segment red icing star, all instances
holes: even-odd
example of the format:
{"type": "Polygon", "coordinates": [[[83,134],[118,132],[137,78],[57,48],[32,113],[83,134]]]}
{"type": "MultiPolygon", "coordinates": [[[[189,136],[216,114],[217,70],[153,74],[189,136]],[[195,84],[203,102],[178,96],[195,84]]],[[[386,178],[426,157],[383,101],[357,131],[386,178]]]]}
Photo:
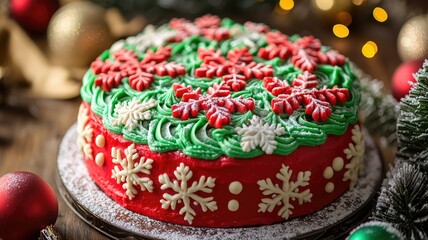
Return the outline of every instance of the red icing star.
{"type": "Polygon", "coordinates": [[[219,41],[224,40],[230,37],[230,33],[228,29],[221,27],[221,19],[217,16],[208,14],[196,19],[193,23],[185,19],[179,18],[180,19],[174,18],[169,22],[169,26],[173,29],[177,31],[177,36],[173,40],[178,42],[188,37],[197,35],[201,35],[209,39],[219,41]]]}
{"type": "Polygon", "coordinates": [[[270,32],[266,34],[268,46],[265,48],[261,48],[258,53],[259,57],[266,59],[271,59],[277,57],[285,60],[291,57],[291,62],[303,71],[307,71],[313,73],[316,69],[318,64],[344,65],[346,60],[345,57],[334,50],[323,52],[321,50],[321,45],[320,41],[312,36],[307,36],[300,38],[293,43],[289,41],[287,36],[279,32],[270,32]]]}
{"type": "Polygon", "coordinates": [[[238,112],[243,113],[254,110],[254,100],[250,98],[246,99],[242,98],[243,97],[233,98],[230,94],[230,87],[223,83],[209,88],[206,96],[203,96],[199,88],[195,90],[190,86],[186,86],[183,84],[174,83],[173,87],[176,96],[181,98],[182,102],[172,105],[172,113],[173,117],[183,119],[181,120],[186,120],[190,117],[196,117],[200,111],[205,110],[208,122],[212,127],[221,128],[231,122],[231,113],[238,112]]]}
{"type": "Polygon", "coordinates": [[[332,115],[332,106],[336,105],[337,103],[344,104],[350,96],[349,90],[345,88],[339,88],[335,85],[331,90],[326,87],[317,90],[318,82],[315,75],[306,71],[294,79],[291,86],[285,81],[283,81],[275,77],[268,77],[264,78],[264,86],[269,92],[278,97],[271,100],[271,104],[272,110],[277,114],[286,114],[290,115],[302,105],[305,106],[305,113],[310,114],[315,121],[325,121],[332,115]]]}
{"type": "Polygon", "coordinates": [[[222,77],[223,81],[234,91],[239,91],[245,88],[246,84],[246,81],[252,78],[262,79],[265,77],[273,75],[273,71],[272,66],[254,62],[252,55],[251,55],[247,48],[237,49],[230,50],[227,54],[228,60],[222,56],[221,50],[214,51],[213,49],[198,49],[198,55],[204,61],[199,68],[195,70],[195,76],[200,78],[205,77],[209,78],[218,77],[222,77]]]}
{"type": "Polygon", "coordinates": [[[91,68],[97,76],[94,83],[95,85],[100,87],[105,91],[111,91],[112,88],[116,87],[121,83],[122,79],[128,77],[129,84],[134,90],[141,91],[149,88],[154,79],[154,75],[164,76],[167,75],[174,77],[178,75],[183,75],[186,73],[183,65],[165,61],[171,56],[171,47],[159,48],[156,52],[149,50],[140,62],[136,53],[130,50],[123,49],[116,52],[114,56],[115,61],[113,62],[108,59],[104,61],[98,58],[91,64],[91,68]]]}

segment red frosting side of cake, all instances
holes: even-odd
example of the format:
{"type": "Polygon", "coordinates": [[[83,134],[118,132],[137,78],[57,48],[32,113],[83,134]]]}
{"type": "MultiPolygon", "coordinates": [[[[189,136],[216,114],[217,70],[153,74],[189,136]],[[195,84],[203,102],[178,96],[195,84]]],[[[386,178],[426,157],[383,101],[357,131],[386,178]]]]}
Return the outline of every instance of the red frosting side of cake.
{"type": "Polygon", "coordinates": [[[148,217],[181,225],[220,227],[232,227],[270,224],[313,213],[332,202],[350,188],[350,181],[345,172],[349,171],[350,163],[345,150],[354,144],[352,129],[359,128],[358,124],[349,126],[345,134],[338,136],[330,135],[324,144],[317,146],[301,146],[288,156],[272,155],[265,155],[249,159],[235,159],[227,156],[223,156],[213,161],[193,158],[185,155],[180,151],[173,151],[162,153],[152,152],[147,145],[135,144],[136,154],[134,165],[143,157],[152,160],[150,168],[145,172],[136,173],[140,177],[145,177],[152,181],[152,190],[141,190],[140,186],[133,185],[137,191],[132,201],[123,186],[126,180],[118,181],[112,177],[112,171],[116,165],[119,171],[123,166],[112,161],[112,147],[121,151],[121,158],[125,158],[125,150],[134,143],[124,139],[122,135],[117,135],[110,132],[103,126],[102,119],[90,111],[90,105],[84,102],[82,106],[88,110],[89,120],[85,123],[93,128],[93,138],[90,144],[91,154],[84,157],[89,174],[99,187],[111,198],[123,207],[148,217]],[[177,179],[178,169],[180,165],[192,173],[187,180],[177,179]],[[175,206],[162,204],[169,196],[176,196],[175,206]],[[166,174],[172,184],[176,181],[176,188],[163,186],[166,174]],[[194,192],[189,190],[194,183],[201,183],[205,188],[193,188],[194,192]],[[103,141],[95,140],[99,136],[103,136],[103,141]],[[205,208],[200,204],[210,204],[210,207],[205,208]],[[290,177],[288,181],[284,180],[284,174],[290,177]],[[187,194],[178,195],[179,191],[186,192],[187,188],[187,194]],[[208,178],[214,179],[209,187],[208,178]],[[183,208],[188,200],[189,207],[183,208]]]}

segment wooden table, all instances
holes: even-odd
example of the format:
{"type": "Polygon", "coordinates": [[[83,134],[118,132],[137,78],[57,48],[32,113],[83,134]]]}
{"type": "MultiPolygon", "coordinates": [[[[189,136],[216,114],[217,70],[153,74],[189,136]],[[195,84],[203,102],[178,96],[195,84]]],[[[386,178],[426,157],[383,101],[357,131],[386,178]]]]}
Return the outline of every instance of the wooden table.
{"type": "MultiPolygon", "coordinates": [[[[0,106],[0,175],[14,171],[30,171],[46,179],[53,187],[58,197],[59,205],[59,215],[55,226],[64,239],[90,239],[94,240],[106,238],[77,217],[65,203],[60,196],[55,181],[58,146],[66,130],[75,122],[80,102],[79,98],[65,101],[25,98],[25,90],[15,89],[9,92],[6,102],[0,106]]],[[[362,69],[373,76],[385,82],[387,88],[393,72],[400,62],[397,55],[395,42],[396,32],[383,29],[383,32],[377,33],[379,50],[378,54],[373,59],[366,59],[361,54],[361,47],[371,33],[365,33],[342,40],[333,37],[331,33],[314,29],[312,33],[320,37],[324,44],[330,45],[344,53],[362,69]]],[[[387,164],[394,160],[393,147],[384,149],[384,157],[387,164]]]]}
{"type": "Polygon", "coordinates": [[[60,196],[55,183],[57,154],[59,144],[64,133],[76,120],[77,113],[80,99],[76,99],[68,101],[56,101],[36,99],[24,99],[17,100],[17,105],[9,106],[2,106],[0,112],[0,175],[13,171],[29,171],[39,175],[49,182],[55,191],[59,201],[59,213],[56,225],[58,230],[64,239],[106,239],[103,235],[94,230],[76,216],[64,202],[60,196]]]}

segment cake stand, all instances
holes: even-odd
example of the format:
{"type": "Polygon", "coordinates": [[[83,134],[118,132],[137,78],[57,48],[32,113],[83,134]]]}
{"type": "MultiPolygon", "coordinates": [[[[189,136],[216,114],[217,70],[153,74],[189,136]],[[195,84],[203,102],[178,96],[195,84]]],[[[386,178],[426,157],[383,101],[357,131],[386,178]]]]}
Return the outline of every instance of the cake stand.
{"type": "Polygon", "coordinates": [[[79,151],[76,142],[77,136],[76,125],[72,125],[66,133],[60,145],[57,162],[58,169],[57,182],[60,193],[69,207],[83,220],[91,226],[112,239],[120,239],[124,238],[135,239],[248,239],[335,239],[345,237],[349,231],[358,225],[368,217],[375,203],[375,197],[383,179],[383,162],[377,148],[370,136],[366,132],[365,168],[356,186],[330,204],[319,211],[307,216],[300,217],[284,222],[271,225],[239,228],[198,228],[171,224],[149,218],[130,211],[122,207],[109,198],[90,178],[85,166],[82,155],[79,151]]]}

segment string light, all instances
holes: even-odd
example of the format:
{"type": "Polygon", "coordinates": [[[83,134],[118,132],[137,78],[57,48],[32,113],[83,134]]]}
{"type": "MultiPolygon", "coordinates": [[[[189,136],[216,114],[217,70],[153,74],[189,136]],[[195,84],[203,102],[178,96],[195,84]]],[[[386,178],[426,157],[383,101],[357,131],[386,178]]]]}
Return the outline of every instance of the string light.
{"type": "Polygon", "coordinates": [[[380,22],[384,22],[388,19],[388,15],[386,11],[385,9],[384,11],[384,9],[380,7],[376,7],[373,11],[373,15],[376,20],[380,22]]]}
{"type": "Polygon", "coordinates": [[[349,34],[349,30],[345,25],[341,24],[337,24],[333,26],[333,31],[334,35],[340,38],[344,38],[348,36],[349,34]]]}
{"type": "Polygon", "coordinates": [[[280,8],[282,8],[284,10],[289,11],[293,9],[294,5],[294,1],[292,0],[280,0],[279,4],[280,8]]]}
{"type": "Polygon", "coordinates": [[[362,48],[362,54],[367,58],[373,58],[376,54],[378,50],[377,44],[376,43],[372,41],[369,41],[365,43],[362,48]]]}

